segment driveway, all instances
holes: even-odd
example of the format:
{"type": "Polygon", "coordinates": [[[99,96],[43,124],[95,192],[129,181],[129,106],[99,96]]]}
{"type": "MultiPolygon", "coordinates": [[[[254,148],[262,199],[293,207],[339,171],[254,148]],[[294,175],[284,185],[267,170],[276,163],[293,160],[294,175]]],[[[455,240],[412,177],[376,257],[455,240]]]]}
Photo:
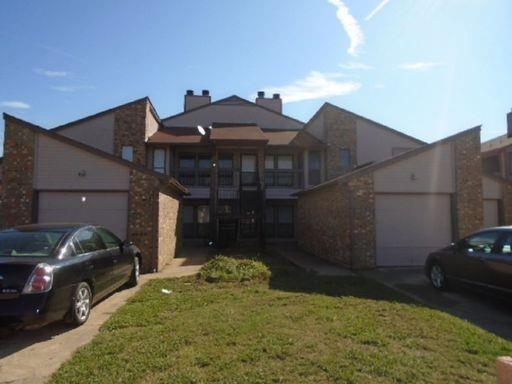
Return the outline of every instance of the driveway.
{"type": "Polygon", "coordinates": [[[68,360],[78,348],[90,342],[99,331],[100,326],[120,307],[132,296],[136,293],[145,282],[158,278],[178,277],[196,274],[208,256],[208,251],[204,248],[185,248],[179,258],[174,259],[172,263],[158,273],[142,275],[140,284],[136,287],[119,291],[110,296],[94,307],[87,323],[80,327],[74,328],[62,323],[57,323],[35,330],[8,332],[0,329],[0,384],[7,384],[44,383],[54,371],[55,372],[64,361],[68,360]]]}
{"type": "Polygon", "coordinates": [[[445,292],[439,292],[432,287],[426,277],[422,268],[390,268],[363,272],[361,274],[366,277],[372,278],[405,294],[425,304],[466,320],[478,326],[509,340],[512,340],[512,303],[469,290],[462,287],[455,287],[445,292]]]}

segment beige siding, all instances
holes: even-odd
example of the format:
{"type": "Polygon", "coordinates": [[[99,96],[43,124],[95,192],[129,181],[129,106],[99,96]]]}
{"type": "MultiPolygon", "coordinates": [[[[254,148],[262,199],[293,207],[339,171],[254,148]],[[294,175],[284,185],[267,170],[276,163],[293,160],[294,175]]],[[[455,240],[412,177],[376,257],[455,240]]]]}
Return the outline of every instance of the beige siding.
{"type": "Polygon", "coordinates": [[[148,110],[146,116],[146,127],[145,138],[146,140],[155,133],[158,129],[159,124],[152,113],[149,111],[150,107],[149,102],[147,106],[148,110]]]}
{"type": "Polygon", "coordinates": [[[491,178],[484,176],[482,177],[483,189],[483,198],[486,199],[501,199],[502,197],[502,184],[499,182],[491,178]]]}
{"type": "Polygon", "coordinates": [[[112,154],[114,149],[114,127],[115,123],[114,116],[113,112],[70,126],[57,132],[62,135],[112,154]]]}
{"type": "Polygon", "coordinates": [[[81,189],[92,190],[129,190],[129,169],[113,161],[97,156],[75,147],[46,136],[38,135],[36,147],[35,176],[34,180],[35,188],[41,190],[77,190],[81,189]],[[85,176],[78,175],[85,170],[85,176]]]}
{"type": "Polygon", "coordinates": [[[431,192],[442,193],[450,193],[454,192],[454,168],[453,151],[451,143],[447,143],[436,146],[429,150],[418,154],[412,157],[407,157],[402,160],[391,164],[374,172],[374,184],[376,192],[398,192],[421,193],[431,192]]]}
{"type": "Polygon", "coordinates": [[[450,195],[416,194],[385,194],[376,196],[375,205],[377,262],[377,266],[399,266],[422,265],[430,252],[450,244],[452,236],[451,205],[450,195]]]}
{"type": "Polygon", "coordinates": [[[179,200],[175,198],[159,192],[158,234],[158,268],[159,270],[165,265],[169,263],[175,256],[179,243],[180,238],[179,231],[180,227],[178,217],[180,204],[179,200]]]}
{"type": "Polygon", "coordinates": [[[325,139],[324,120],[324,113],[320,113],[314,120],[309,122],[308,124],[307,131],[318,139],[322,141],[326,140],[325,139]]]}
{"type": "Polygon", "coordinates": [[[189,113],[181,115],[168,119],[163,123],[167,126],[184,126],[186,127],[199,125],[208,126],[215,122],[238,123],[253,123],[258,124],[261,128],[274,129],[284,129],[297,130],[302,128],[302,124],[280,115],[255,106],[245,105],[212,105],[189,113]]]}
{"type": "Polygon", "coordinates": [[[373,162],[383,160],[392,156],[393,152],[393,148],[408,149],[416,148],[422,146],[415,141],[386,129],[373,123],[356,117],[357,141],[357,163],[361,165],[373,161],[373,162]]]}
{"type": "Polygon", "coordinates": [[[84,223],[104,226],[113,232],[122,239],[126,239],[127,231],[128,205],[128,192],[95,192],[39,192],[38,215],[38,222],[43,223],[84,223]]]}

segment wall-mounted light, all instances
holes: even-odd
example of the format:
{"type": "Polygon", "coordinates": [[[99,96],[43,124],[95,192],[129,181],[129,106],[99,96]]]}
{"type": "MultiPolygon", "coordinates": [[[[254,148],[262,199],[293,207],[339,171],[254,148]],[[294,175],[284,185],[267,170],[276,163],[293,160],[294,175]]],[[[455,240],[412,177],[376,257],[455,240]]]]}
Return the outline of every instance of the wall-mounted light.
{"type": "Polygon", "coordinates": [[[81,170],[78,172],[78,176],[81,177],[85,177],[87,173],[86,170],[81,170]]]}
{"type": "Polygon", "coordinates": [[[87,198],[86,200],[86,196],[82,196],[81,199],[82,202],[86,202],[87,198]]]}

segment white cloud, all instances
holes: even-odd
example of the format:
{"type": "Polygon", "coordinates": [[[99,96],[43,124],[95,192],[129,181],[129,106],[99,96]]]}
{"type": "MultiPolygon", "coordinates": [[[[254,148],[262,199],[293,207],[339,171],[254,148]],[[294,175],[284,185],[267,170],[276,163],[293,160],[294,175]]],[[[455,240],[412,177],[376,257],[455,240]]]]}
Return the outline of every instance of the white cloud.
{"type": "Polygon", "coordinates": [[[24,102],[20,101],[4,101],[0,104],[4,107],[6,107],[16,109],[29,109],[30,107],[30,105],[24,102]]]}
{"type": "Polygon", "coordinates": [[[413,63],[404,63],[399,65],[399,68],[407,70],[414,70],[418,71],[427,70],[432,68],[439,67],[444,65],[444,63],[440,62],[415,62],[413,63]]]}
{"type": "Polygon", "coordinates": [[[95,88],[91,86],[52,86],[51,89],[54,90],[61,92],[66,92],[70,93],[82,90],[86,90],[93,89],[95,88]]]}
{"type": "Polygon", "coordinates": [[[344,75],[340,73],[323,73],[316,71],[311,71],[307,77],[295,81],[289,85],[263,88],[263,90],[271,94],[275,93],[279,93],[285,103],[322,98],[345,95],[355,92],[360,89],[361,84],[353,81],[339,81],[344,75]]]}
{"type": "Polygon", "coordinates": [[[360,27],[358,22],[355,18],[350,12],[350,9],[340,0],[328,0],[331,4],[337,7],[337,17],[345,30],[348,36],[350,41],[350,45],[347,51],[351,56],[357,56],[360,46],[365,42],[365,37],[360,27]]]}
{"type": "Polygon", "coordinates": [[[371,19],[378,13],[388,4],[390,0],[384,0],[376,6],[365,18],[366,21],[368,21],[371,19]]]}
{"type": "Polygon", "coordinates": [[[362,62],[357,62],[351,61],[353,62],[341,63],[340,62],[339,67],[349,70],[370,70],[374,68],[370,65],[366,64],[362,62]]]}
{"type": "Polygon", "coordinates": [[[33,70],[38,74],[48,77],[54,78],[57,77],[65,77],[69,75],[69,73],[65,71],[45,70],[46,69],[37,68],[33,70]]]}

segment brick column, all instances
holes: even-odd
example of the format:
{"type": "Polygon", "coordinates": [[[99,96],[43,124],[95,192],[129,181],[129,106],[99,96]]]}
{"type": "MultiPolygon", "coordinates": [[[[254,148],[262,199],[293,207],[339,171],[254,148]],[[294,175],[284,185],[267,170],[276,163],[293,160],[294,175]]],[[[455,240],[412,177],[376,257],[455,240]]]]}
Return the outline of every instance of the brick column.
{"type": "Polygon", "coordinates": [[[503,225],[512,225],[512,185],[508,182],[502,182],[502,194],[503,210],[502,214],[503,220],[503,225]]]}
{"type": "Polygon", "coordinates": [[[327,108],[324,117],[324,122],[325,136],[327,145],[326,156],[326,181],[349,171],[350,169],[341,168],[340,149],[347,148],[350,152],[352,167],[357,164],[357,142],[356,121],[353,116],[332,106],[327,108]]]}
{"type": "Polygon", "coordinates": [[[147,161],[145,140],[146,130],[146,121],[149,110],[149,105],[148,100],[144,99],[140,101],[128,105],[115,111],[114,142],[114,155],[122,157],[122,146],[133,146],[133,163],[145,166],[147,161]]]}
{"type": "Polygon", "coordinates": [[[455,201],[456,229],[455,233],[460,239],[475,231],[483,227],[483,198],[482,175],[482,169],[480,147],[480,128],[469,131],[465,134],[455,140],[454,144],[455,156],[455,171],[456,175],[455,186],[455,201]]]}
{"type": "Polygon", "coordinates": [[[375,212],[375,199],[373,185],[373,174],[362,175],[348,182],[350,193],[351,245],[352,269],[370,269],[375,267],[376,263],[376,235],[375,212]]]}
{"type": "Polygon", "coordinates": [[[2,205],[3,227],[9,227],[32,223],[34,216],[33,207],[33,201],[35,197],[33,185],[35,158],[35,133],[22,125],[6,117],[5,125],[3,171],[3,194],[2,205]]]}

